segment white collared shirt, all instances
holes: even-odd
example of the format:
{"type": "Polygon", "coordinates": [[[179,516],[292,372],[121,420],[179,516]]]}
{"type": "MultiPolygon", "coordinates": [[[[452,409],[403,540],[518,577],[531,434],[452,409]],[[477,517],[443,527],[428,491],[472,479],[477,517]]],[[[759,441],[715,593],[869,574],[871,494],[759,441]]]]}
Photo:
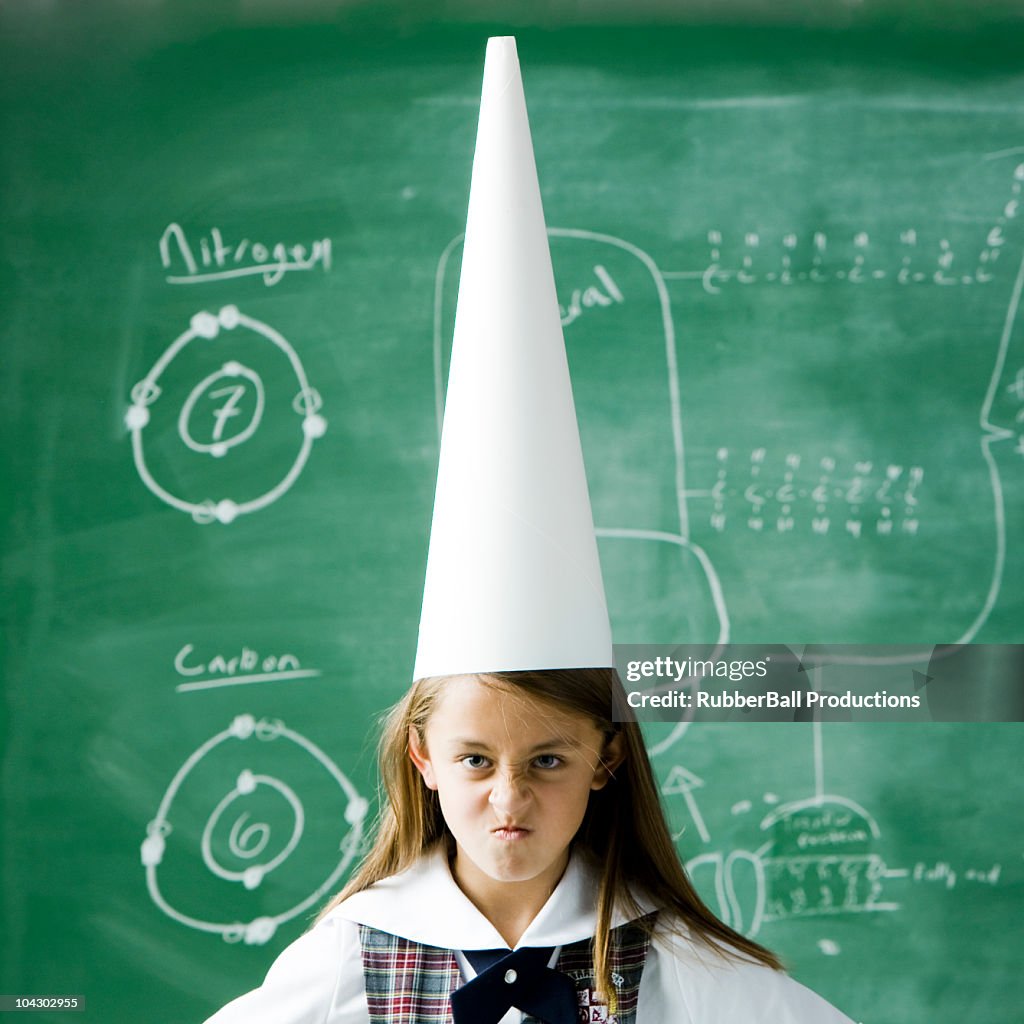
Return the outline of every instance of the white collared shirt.
{"type": "MultiPolygon", "coordinates": [[[[347,899],[280,954],[260,987],[236,999],[210,1018],[207,1024],[369,1024],[358,926],[365,925],[421,943],[454,950],[465,981],[475,976],[461,950],[505,948],[505,941],[455,884],[442,851],[436,851],[409,869],[347,899]]],[[[724,958],[698,943],[663,929],[652,940],[640,986],[636,1024],[853,1024],[847,1017],[789,977],[758,964],[724,958]]],[[[597,882],[581,858],[573,857],[557,888],[523,934],[517,947],[558,947],[590,937],[595,930],[597,882]]],[[[511,1009],[500,1024],[521,1024],[522,1013],[511,1009]]],[[[629,920],[622,915],[613,921],[613,928],[629,920]]]]}

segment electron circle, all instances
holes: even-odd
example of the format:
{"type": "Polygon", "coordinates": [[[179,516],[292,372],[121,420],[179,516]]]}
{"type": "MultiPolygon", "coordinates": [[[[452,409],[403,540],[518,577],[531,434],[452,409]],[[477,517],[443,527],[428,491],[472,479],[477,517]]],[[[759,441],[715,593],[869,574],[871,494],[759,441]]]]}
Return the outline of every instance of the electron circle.
{"type": "MultiPolygon", "coordinates": [[[[368,804],[341,770],[319,747],[278,720],[256,719],[252,714],[235,716],[228,728],[209,739],[190,755],[175,775],[161,801],[155,818],[148,823],[140,851],[150,896],[163,913],[179,923],[200,931],[221,935],[225,941],[259,945],[270,940],[280,924],[302,914],[320,902],[345,873],[360,850],[368,804]],[[173,832],[170,815],[175,797],[187,777],[200,762],[220,745],[231,741],[256,744],[282,741],[294,743],[316,760],[331,776],[348,799],[343,817],[349,828],[339,845],[340,857],[327,876],[306,898],[274,915],[262,916],[251,921],[206,921],[182,912],[170,905],[159,886],[159,870],[166,852],[166,839],[173,832]]],[[[246,770],[239,775],[232,790],[217,804],[204,830],[202,843],[203,861],[214,874],[253,890],[267,873],[284,862],[301,838],[303,821],[302,805],[292,790],[279,780],[246,770]],[[289,802],[295,815],[292,837],[282,852],[266,864],[254,864],[240,872],[231,872],[216,862],[209,850],[210,837],[218,819],[238,797],[254,792],[261,785],[274,787],[289,802]]],[[[252,849],[253,858],[262,852],[262,834],[252,849]]],[[[246,828],[246,834],[258,835],[263,822],[246,828]]],[[[236,837],[240,824],[231,833],[236,837]]]]}
{"type": "MultiPolygon", "coordinates": [[[[222,308],[216,316],[208,312],[199,312],[191,318],[189,329],[175,339],[142,380],[131,388],[132,403],[123,420],[131,435],[134,464],[145,486],[158,498],[170,506],[191,515],[197,523],[220,522],[227,525],[238,517],[267,507],[288,491],[304,468],[314,441],[325,433],[327,422],[318,412],[323,402],[316,390],[310,387],[305,371],[294,349],[282,335],[266,324],[240,313],[236,306],[230,305],[222,308]],[[149,407],[161,398],[162,390],[157,382],[173,360],[188,345],[197,339],[212,341],[224,330],[230,331],[240,326],[247,328],[274,344],[288,359],[300,387],[292,405],[302,422],[300,447],[293,464],[274,487],[252,500],[237,502],[230,498],[208,499],[195,502],[173,494],[155,480],[146,462],[142,435],[150,420],[149,407]]],[[[222,458],[232,446],[248,438],[257,428],[262,412],[262,386],[253,372],[236,361],[228,363],[193,389],[178,417],[179,433],[187,447],[222,458]],[[243,435],[207,446],[191,443],[187,425],[188,415],[204,388],[215,378],[222,375],[246,376],[258,387],[258,412],[243,435]]]]}

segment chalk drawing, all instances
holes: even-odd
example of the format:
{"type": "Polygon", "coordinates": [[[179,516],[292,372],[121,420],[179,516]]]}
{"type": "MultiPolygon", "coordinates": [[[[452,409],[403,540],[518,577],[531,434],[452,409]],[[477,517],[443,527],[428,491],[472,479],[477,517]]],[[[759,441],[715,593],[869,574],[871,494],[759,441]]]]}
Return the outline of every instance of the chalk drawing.
{"type": "MultiPolygon", "coordinates": [[[[309,385],[306,373],[293,347],[278,331],[228,305],[215,315],[203,311],[192,316],[189,328],[171,343],[144,378],[131,389],[132,403],[124,418],[131,436],[133,457],[140,478],[153,494],[171,507],[190,514],[197,523],[230,523],[239,517],[267,507],[288,492],[305,466],[314,441],[324,435],[328,423],[319,412],[322,404],[319,394],[309,385]],[[236,346],[252,344],[252,335],[268,341],[287,357],[299,387],[291,407],[300,418],[300,430],[295,433],[300,446],[291,465],[281,480],[257,497],[242,501],[227,497],[192,500],[174,494],[156,480],[147,463],[143,435],[151,419],[151,409],[163,396],[159,381],[174,359],[188,346],[198,340],[236,346]],[[253,334],[236,333],[239,327],[253,334]]],[[[178,435],[186,450],[221,461],[233,450],[251,440],[261,424],[266,402],[263,383],[258,373],[237,359],[226,358],[219,369],[200,380],[185,398],[177,418],[178,435]],[[212,418],[212,428],[201,431],[204,440],[196,439],[195,412],[200,402],[212,418]],[[243,406],[249,409],[247,420],[243,406]]]]}
{"type": "MultiPolygon", "coordinates": [[[[189,756],[171,781],[140,847],[149,895],[164,914],[186,927],[222,936],[225,941],[260,945],[270,940],[280,925],[316,906],[341,878],[360,851],[368,804],[337,765],[313,742],[279,722],[243,714],[235,717],[228,727],[208,740],[189,756]],[[261,757],[261,744],[291,744],[313,759],[341,791],[345,806],[336,846],[341,856],[314,890],[296,904],[249,920],[208,920],[172,906],[161,889],[159,874],[165,863],[169,838],[173,832],[174,804],[184,783],[206,758],[223,745],[244,744],[253,763],[261,757]]],[[[260,888],[267,876],[281,868],[299,847],[306,831],[306,808],[292,786],[274,775],[247,768],[235,775],[225,793],[209,811],[198,846],[202,862],[211,875],[250,891],[260,888]],[[274,824],[253,816],[253,808],[266,807],[268,798],[278,803],[274,824]],[[283,842],[277,822],[283,816],[287,823],[283,842]]]]}
{"type": "Polygon", "coordinates": [[[761,822],[761,829],[772,838],[762,857],[766,876],[767,902],[765,921],[772,921],[792,917],[859,913],[898,910],[900,903],[885,898],[884,882],[893,875],[880,855],[870,848],[880,835],[878,825],[864,808],[848,798],[826,795],[785,804],[776,809],[761,822]]]}
{"type": "MultiPolygon", "coordinates": [[[[794,529],[798,508],[818,537],[838,533],[856,542],[866,535],[913,540],[920,530],[925,466],[865,460],[843,469],[834,457],[823,458],[816,467],[804,466],[804,478],[796,476],[802,455],[790,451],[769,486],[757,463],[764,450],[749,453],[749,477],[741,484],[730,483],[742,471],[731,468],[732,451],[719,448],[715,481],[707,488],[679,490],[679,501],[685,507],[688,501],[709,502],[708,523],[717,534],[725,531],[733,518],[747,531],[777,535],[794,529]]],[[[961,262],[974,262],[971,273],[954,272],[957,256],[947,238],[939,238],[934,251],[921,256],[917,228],[901,227],[893,237],[901,252],[898,268],[867,265],[873,242],[867,231],[856,231],[843,241],[837,258],[835,242],[822,230],[779,237],[775,269],[757,271],[766,248],[766,238],[757,231],[741,232],[743,254],[738,267],[728,270],[720,265],[726,238],[717,228],[709,231],[710,264],[699,270],[661,272],[661,281],[698,281],[707,293],[718,296],[724,283],[823,283],[838,280],[857,285],[888,282],[904,285],[988,284],[1007,242],[1006,231],[1019,216],[1024,176],[1024,163],[1015,165],[1010,191],[996,218],[983,229],[984,240],[977,253],[961,262]],[[794,272],[794,258],[803,253],[802,271],[794,272]]],[[[993,422],[992,409],[1002,382],[1013,374],[1005,365],[1024,287],[1024,258],[1017,269],[979,418],[981,454],[987,469],[992,497],[993,559],[985,596],[972,620],[963,624],[955,644],[971,643],[988,620],[1000,593],[1007,556],[1006,515],[1003,481],[991,447],[999,442],[1016,440],[1024,456],[1024,433],[993,422]]],[[[832,663],[874,665],[914,663],[921,659],[921,652],[887,656],[835,655],[832,663]]],[[[690,516],[684,511],[680,518],[685,524],[690,516]]]]}
{"type": "MultiPolygon", "coordinates": [[[[958,866],[944,860],[918,861],[911,866],[891,866],[884,856],[882,831],[872,812],[850,797],[829,791],[825,779],[823,723],[812,722],[813,796],[782,802],[773,791],[762,794],[767,811],[758,825],[759,841],[754,848],[708,849],[686,860],[687,871],[724,922],[753,938],[766,925],[792,919],[819,919],[900,911],[903,905],[895,890],[908,884],[951,892],[958,887],[998,887],[1004,870],[1000,861],[958,866]]],[[[671,808],[673,798],[681,796],[704,845],[713,845],[711,832],[692,795],[706,783],[677,762],[667,768],[661,790],[671,808]]],[[[814,941],[822,956],[841,956],[843,951],[833,937],[823,933],[814,941]]],[[[751,799],[734,802],[730,814],[735,818],[754,809],[751,799]]],[[[820,685],[823,669],[818,665],[811,673],[816,685],[820,685]]],[[[673,837],[677,840],[690,832],[686,826],[673,837]]]]}
{"type": "MultiPolygon", "coordinates": [[[[703,842],[707,843],[711,840],[707,827],[693,794],[695,790],[704,786],[704,780],[679,765],[674,765],[669,771],[668,776],[660,789],[665,796],[679,794],[684,797],[690,816],[703,842]]],[[[673,838],[679,838],[678,834],[673,838]]]]}
{"type": "MultiPolygon", "coordinates": [[[[885,884],[892,879],[906,878],[908,870],[890,868],[875,847],[882,834],[873,816],[853,799],[825,792],[821,722],[813,723],[815,796],[780,804],[775,794],[765,794],[764,801],[771,809],[760,821],[761,840],[755,849],[709,850],[688,859],[687,868],[697,885],[713,894],[714,909],[728,924],[754,938],[765,924],[788,919],[895,911],[901,904],[886,894],[885,884]]],[[[710,833],[693,799],[693,790],[705,783],[679,764],[671,765],[661,789],[665,797],[682,796],[705,845],[711,841],[710,833]]],[[[818,946],[823,955],[838,955],[841,951],[832,940],[822,936],[818,946]]],[[[733,805],[732,815],[746,813],[753,806],[746,800],[733,805]]]]}
{"type": "Polygon", "coordinates": [[[717,851],[700,854],[686,861],[687,872],[700,888],[712,888],[715,895],[715,912],[727,925],[750,937],[756,937],[765,921],[766,883],[762,852],[734,849],[727,854],[717,851]],[[739,869],[745,865],[752,884],[746,886],[747,894],[741,897],[738,881],[739,869]]]}

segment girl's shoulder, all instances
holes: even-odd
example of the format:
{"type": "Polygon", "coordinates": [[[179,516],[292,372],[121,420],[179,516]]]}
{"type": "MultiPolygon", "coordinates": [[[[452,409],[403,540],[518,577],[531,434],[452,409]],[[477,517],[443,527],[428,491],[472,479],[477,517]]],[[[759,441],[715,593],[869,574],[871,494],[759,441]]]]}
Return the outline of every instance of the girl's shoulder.
{"type": "Polygon", "coordinates": [[[311,929],[297,938],[279,954],[259,987],[233,1000],[208,1020],[206,1024],[321,1024],[325,1021],[338,1022],[362,1022],[366,1020],[362,973],[360,965],[358,928],[343,919],[328,914],[311,929]]]}
{"type": "Polygon", "coordinates": [[[704,1024],[733,1024],[738,1021],[772,1024],[852,1024],[851,1020],[822,998],[786,974],[752,960],[739,951],[729,948],[715,949],[696,938],[685,924],[663,915],[655,929],[651,951],[645,971],[645,987],[658,1002],[660,1019],[690,1020],[704,1024]]]}

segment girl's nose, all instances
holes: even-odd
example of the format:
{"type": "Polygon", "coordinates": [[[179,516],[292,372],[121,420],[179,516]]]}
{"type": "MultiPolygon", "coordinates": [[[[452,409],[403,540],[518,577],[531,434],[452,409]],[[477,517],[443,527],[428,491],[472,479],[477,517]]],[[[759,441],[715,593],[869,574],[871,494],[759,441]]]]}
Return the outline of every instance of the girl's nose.
{"type": "Polygon", "coordinates": [[[504,817],[514,819],[525,807],[529,800],[529,791],[521,774],[517,771],[510,769],[498,771],[490,792],[489,801],[493,809],[504,817]]]}

